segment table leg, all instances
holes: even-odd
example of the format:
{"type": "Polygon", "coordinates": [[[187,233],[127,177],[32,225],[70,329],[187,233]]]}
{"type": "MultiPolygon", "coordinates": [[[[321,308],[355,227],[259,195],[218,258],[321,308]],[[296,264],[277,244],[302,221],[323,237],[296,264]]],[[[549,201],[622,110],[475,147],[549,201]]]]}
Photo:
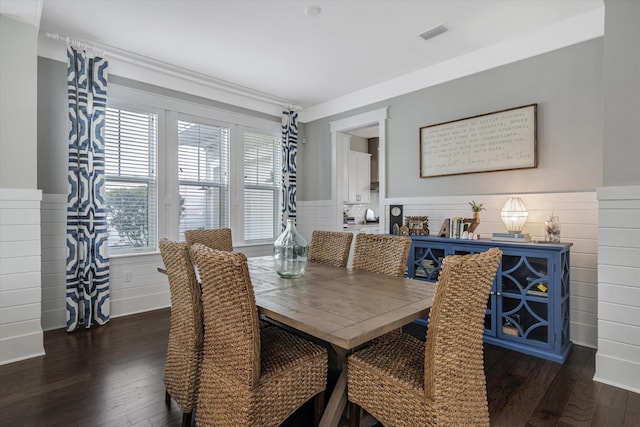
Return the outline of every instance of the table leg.
{"type": "Polygon", "coordinates": [[[319,426],[322,427],[337,427],[339,424],[347,403],[347,350],[332,345],[337,355],[336,362],[341,371],[333,391],[329,399],[321,420],[319,426]]]}

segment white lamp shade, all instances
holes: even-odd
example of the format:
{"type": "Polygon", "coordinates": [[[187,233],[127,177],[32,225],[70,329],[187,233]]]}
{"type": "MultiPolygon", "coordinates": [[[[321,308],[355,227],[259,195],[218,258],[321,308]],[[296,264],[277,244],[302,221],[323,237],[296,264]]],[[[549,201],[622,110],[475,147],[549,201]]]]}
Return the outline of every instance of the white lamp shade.
{"type": "Polygon", "coordinates": [[[502,220],[506,227],[509,233],[521,233],[522,230],[526,222],[528,216],[528,212],[521,198],[517,197],[512,197],[507,199],[502,208],[501,215],[502,220]]]}

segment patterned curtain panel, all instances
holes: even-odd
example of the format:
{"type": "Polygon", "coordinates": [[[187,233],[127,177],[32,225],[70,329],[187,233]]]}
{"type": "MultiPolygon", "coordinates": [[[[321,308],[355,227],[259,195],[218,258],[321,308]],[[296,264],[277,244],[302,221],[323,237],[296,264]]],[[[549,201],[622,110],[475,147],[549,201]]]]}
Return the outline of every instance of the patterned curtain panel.
{"type": "Polygon", "coordinates": [[[282,128],[282,179],[281,202],[282,230],[286,229],[286,223],[288,218],[296,218],[296,211],[297,207],[296,196],[297,166],[296,162],[297,152],[297,144],[298,126],[297,122],[298,114],[290,110],[288,111],[283,111],[282,128]]]}
{"type": "Polygon", "coordinates": [[[69,46],[67,50],[68,62],[68,109],[70,122],[68,179],[69,189],[67,204],[67,226],[66,293],[67,331],[72,331],[83,326],[88,329],[93,324],[102,325],[109,321],[110,311],[108,236],[105,197],[105,168],[104,132],[107,95],[107,73],[108,63],[105,59],[88,57],[86,53],[69,46]]]}

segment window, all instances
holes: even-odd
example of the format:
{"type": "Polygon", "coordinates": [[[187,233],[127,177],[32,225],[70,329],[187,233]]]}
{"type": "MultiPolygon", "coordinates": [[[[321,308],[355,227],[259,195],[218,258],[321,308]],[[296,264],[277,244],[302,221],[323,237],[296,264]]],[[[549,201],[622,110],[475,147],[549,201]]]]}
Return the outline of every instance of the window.
{"type": "Polygon", "coordinates": [[[279,137],[251,132],[244,132],[244,238],[246,242],[275,239],[279,233],[280,215],[280,204],[279,199],[282,149],[279,137]]]}
{"type": "Polygon", "coordinates": [[[227,227],[229,223],[229,158],[230,132],[229,128],[189,122],[180,120],[178,124],[178,153],[179,207],[180,211],[179,230],[179,239],[184,241],[184,231],[192,229],[206,229],[227,227]]]}
{"type": "Polygon", "coordinates": [[[112,84],[106,120],[106,182],[111,255],[157,252],[157,241],[162,237],[183,241],[185,230],[232,227],[235,246],[255,245],[255,254],[270,250],[270,245],[280,233],[281,125],[277,118],[268,119],[212,107],[189,97],[170,97],[112,84]]]}
{"type": "Polygon", "coordinates": [[[156,158],[157,136],[157,116],[151,113],[137,112],[114,108],[107,108],[105,127],[105,161],[107,216],[109,233],[109,247],[112,254],[134,252],[155,251],[157,246],[157,220],[156,216],[157,202],[156,158]]]}

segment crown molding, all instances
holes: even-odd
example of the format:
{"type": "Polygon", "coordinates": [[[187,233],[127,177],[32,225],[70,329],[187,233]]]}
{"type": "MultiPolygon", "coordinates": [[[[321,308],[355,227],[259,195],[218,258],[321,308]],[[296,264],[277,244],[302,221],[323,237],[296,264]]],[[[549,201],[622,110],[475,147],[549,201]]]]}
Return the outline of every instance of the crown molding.
{"type": "Polygon", "coordinates": [[[0,14],[11,18],[34,26],[38,28],[40,24],[44,0],[2,0],[0,3],[0,14]]]}

